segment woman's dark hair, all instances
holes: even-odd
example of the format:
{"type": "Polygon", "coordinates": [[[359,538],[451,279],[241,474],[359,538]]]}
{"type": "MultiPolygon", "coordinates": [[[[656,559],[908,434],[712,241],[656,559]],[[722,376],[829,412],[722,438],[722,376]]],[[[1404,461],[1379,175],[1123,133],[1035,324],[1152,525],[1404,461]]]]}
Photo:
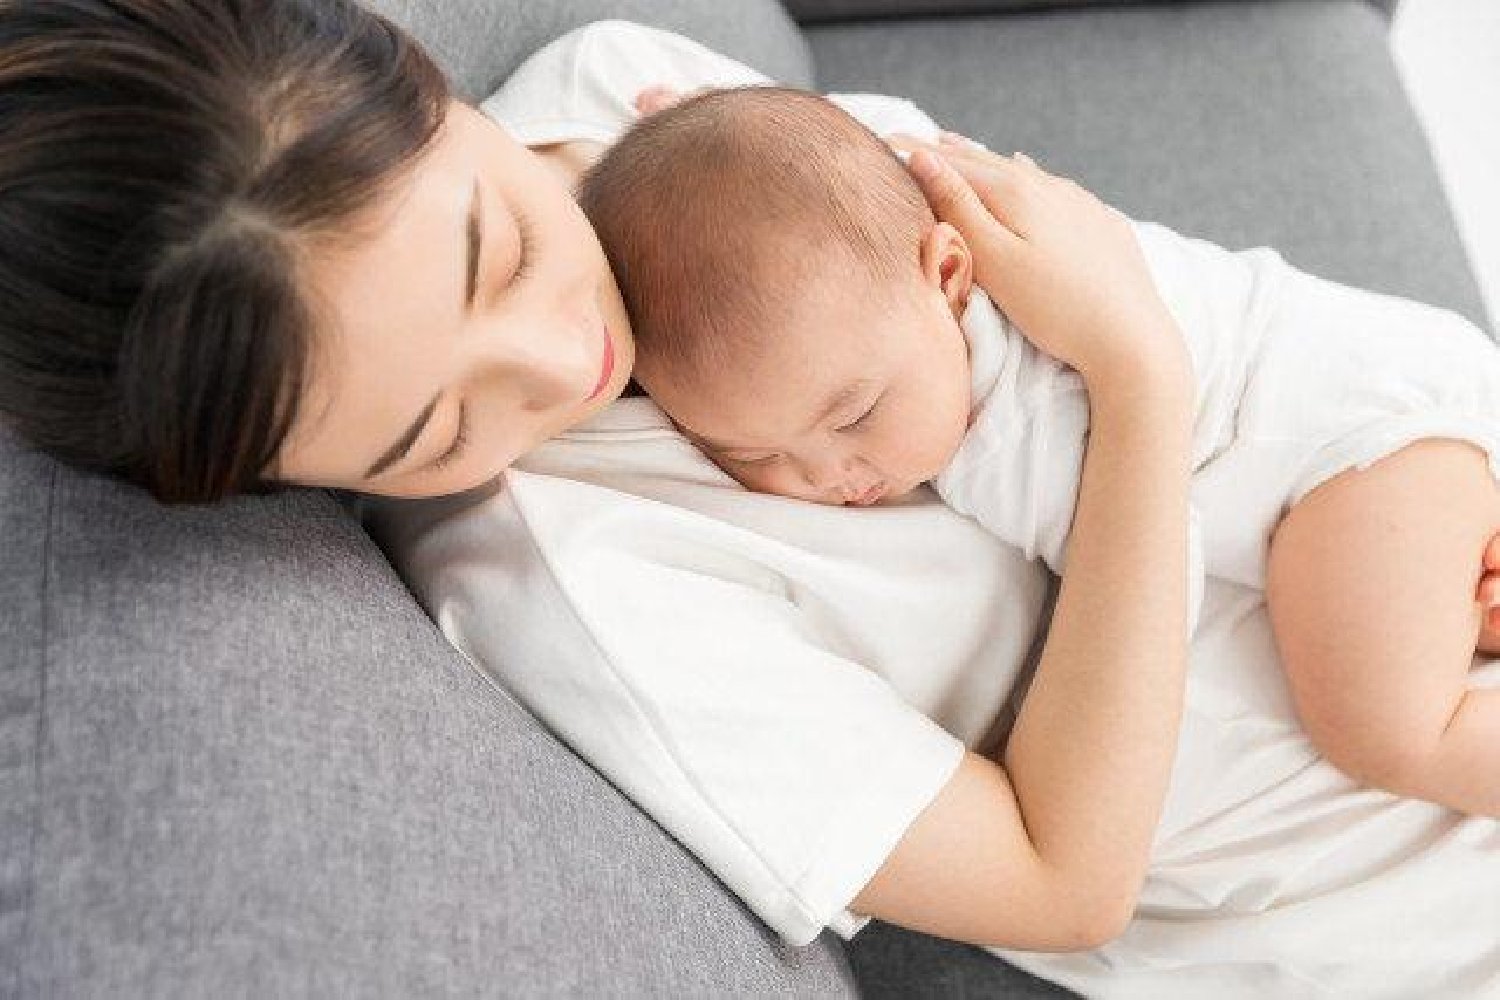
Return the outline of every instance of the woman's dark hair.
{"type": "Polygon", "coordinates": [[[0,415],[32,446],[76,466],[120,476],[167,502],[206,502],[239,492],[268,492],[279,486],[266,474],[293,424],[312,358],[317,305],[298,277],[310,249],[348,244],[359,218],[409,172],[443,123],[450,91],[445,76],[412,38],[354,0],[0,0],[0,415]]]}

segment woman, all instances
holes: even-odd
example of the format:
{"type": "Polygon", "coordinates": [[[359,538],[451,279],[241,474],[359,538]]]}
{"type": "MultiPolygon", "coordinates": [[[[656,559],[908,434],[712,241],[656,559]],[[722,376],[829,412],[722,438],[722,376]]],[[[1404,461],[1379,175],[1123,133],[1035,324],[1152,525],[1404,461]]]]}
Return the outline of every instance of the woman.
{"type": "MultiPolygon", "coordinates": [[[[453,494],[492,479],[537,444],[601,411],[627,387],[632,357],[629,322],[597,243],[559,176],[576,168],[577,146],[530,153],[472,108],[449,98],[439,70],[397,29],[350,3],[307,0],[133,5],[81,2],[10,5],[0,17],[7,239],[0,401],[22,435],[60,458],[136,481],[166,501],[201,501],[290,483],[405,497],[453,494]]],[[[1023,239],[998,224],[950,166],[926,180],[935,205],[979,246],[994,293],[1055,351],[1090,373],[1100,414],[1084,485],[1077,547],[1046,653],[1004,767],[971,753],[857,902],[859,911],[972,942],[1079,948],[1112,936],[1128,916],[1168,774],[1184,664],[1183,586],[1188,378],[1180,342],[1117,218],[1079,188],[996,159],[967,169],[992,208],[1007,214],[1023,239]],[[1049,313],[1050,293],[1081,286],[1106,265],[1120,277],[1106,292],[1058,297],[1092,307],[1049,313]],[[1024,254],[1039,284],[1009,288],[1001,282],[1014,255],[1024,254]],[[1110,598],[1121,592],[1152,596],[1128,605],[1110,598]],[[969,872],[938,894],[932,883],[969,872]]]]}

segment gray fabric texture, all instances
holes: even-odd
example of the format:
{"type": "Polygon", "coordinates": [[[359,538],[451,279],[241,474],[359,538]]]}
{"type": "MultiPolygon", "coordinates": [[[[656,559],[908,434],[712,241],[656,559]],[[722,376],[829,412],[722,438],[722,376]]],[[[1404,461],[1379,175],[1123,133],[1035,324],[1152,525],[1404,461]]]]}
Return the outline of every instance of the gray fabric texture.
{"type": "Polygon", "coordinates": [[[1070,990],[1039,978],[1008,964],[983,949],[910,931],[874,920],[847,946],[850,961],[864,1000],[1054,1000],[1078,996],[1070,990]]]}
{"type": "MultiPolygon", "coordinates": [[[[1008,13],[1017,11],[1111,3],[1143,2],[1143,0],[783,0],[788,10],[800,23],[868,18],[965,14],[1008,13]]],[[[1368,0],[1390,18],[1399,0],[1368,0]]],[[[1237,2],[1259,2],[1259,0],[1237,0],[1237,2]]]]}
{"type": "MultiPolygon", "coordinates": [[[[1145,0],[782,0],[788,12],[800,23],[858,19],[965,14],[1006,14],[1018,11],[1122,3],[1148,2],[1145,0]]],[[[1259,2],[1259,0],[1242,0],[1242,2],[1259,2]]]]}
{"type": "Polygon", "coordinates": [[[31,874],[38,799],[36,766],[38,730],[42,714],[42,669],[48,501],[55,472],[51,462],[33,454],[14,453],[0,456],[0,604],[0,996],[14,996],[32,896],[31,874]]]}
{"type": "Polygon", "coordinates": [[[826,941],[804,950],[785,948],[691,856],[451,649],[367,537],[324,491],[304,491],[196,508],[163,508],[141,493],[24,453],[0,440],[0,489],[7,532],[3,581],[5,635],[28,641],[5,643],[5,996],[35,997],[278,996],[567,996],[854,995],[838,950],[826,941]]]}
{"type": "Polygon", "coordinates": [[[1282,0],[1278,2],[1117,6],[988,17],[843,24],[808,28],[822,89],[875,90],[908,96],[944,124],[1003,152],[1025,150],[1049,169],[1072,177],[1127,213],[1235,248],[1269,244],[1304,270],[1332,279],[1454,308],[1493,332],[1424,136],[1390,58],[1385,20],[1362,0],[1282,0]]]}
{"type": "Polygon", "coordinates": [[[568,30],[594,20],[620,18],[679,32],[777,79],[805,87],[811,80],[811,66],[805,45],[793,22],[775,0],[542,0],[538,2],[504,0],[365,0],[367,5],[387,15],[417,36],[443,65],[461,96],[476,103],[489,95],[532,51],[568,30]]]}

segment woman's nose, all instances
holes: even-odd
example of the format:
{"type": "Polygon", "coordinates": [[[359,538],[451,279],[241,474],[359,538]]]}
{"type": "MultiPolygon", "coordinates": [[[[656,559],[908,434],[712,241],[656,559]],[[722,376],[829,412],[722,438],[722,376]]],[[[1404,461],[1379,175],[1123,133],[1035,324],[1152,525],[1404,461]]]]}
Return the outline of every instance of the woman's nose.
{"type": "Polygon", "coordinates": [[[488,345],[482,362],[512,383],[527,409],[538,411],[583,403],[601,378],[606,360],[606,332],[602,320],[595,316],[590,318],[538,319],[528,323],[511,322],[500,329],[488,345]]]}

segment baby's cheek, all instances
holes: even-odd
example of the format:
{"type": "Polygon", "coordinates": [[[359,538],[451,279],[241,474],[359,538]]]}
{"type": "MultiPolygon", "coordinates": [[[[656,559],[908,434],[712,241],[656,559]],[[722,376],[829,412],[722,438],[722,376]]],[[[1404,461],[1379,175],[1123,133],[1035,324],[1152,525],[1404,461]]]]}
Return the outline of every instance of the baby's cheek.
{"type": "Polygon", "coordinates": [[[794,499],[819,502],[818,494],[794,470],[792,466],[786,463],[777,463],[770,467],[736,476],[743,485],[755,492],[786,497],[794,499]]]}
{"type": "Polygon", "coordinates": [[[947,466],[960,446],[967,431],[967,401],[960,407],[955,407],[949,398],[935,402],[926,408],[919,419],[914,420],[911,431],[906,437],[909,463],[913,479],[924,482],[933,478],[947,466]]]}
{"type": "Polygon", "coordinates": [[[768,493],[798,499],[808,499],[806,487],[797,476],[784,467],[780,467],[775,471],[762,474],[755,489],[759,492],[768,493]]]}
{"type": "Polygon", "coordinates": [[[718,464],[733,478],[748,490],[761,493],[777,493],[775,477],[767,474],[765,470],[725,461],[718,464]]]}

